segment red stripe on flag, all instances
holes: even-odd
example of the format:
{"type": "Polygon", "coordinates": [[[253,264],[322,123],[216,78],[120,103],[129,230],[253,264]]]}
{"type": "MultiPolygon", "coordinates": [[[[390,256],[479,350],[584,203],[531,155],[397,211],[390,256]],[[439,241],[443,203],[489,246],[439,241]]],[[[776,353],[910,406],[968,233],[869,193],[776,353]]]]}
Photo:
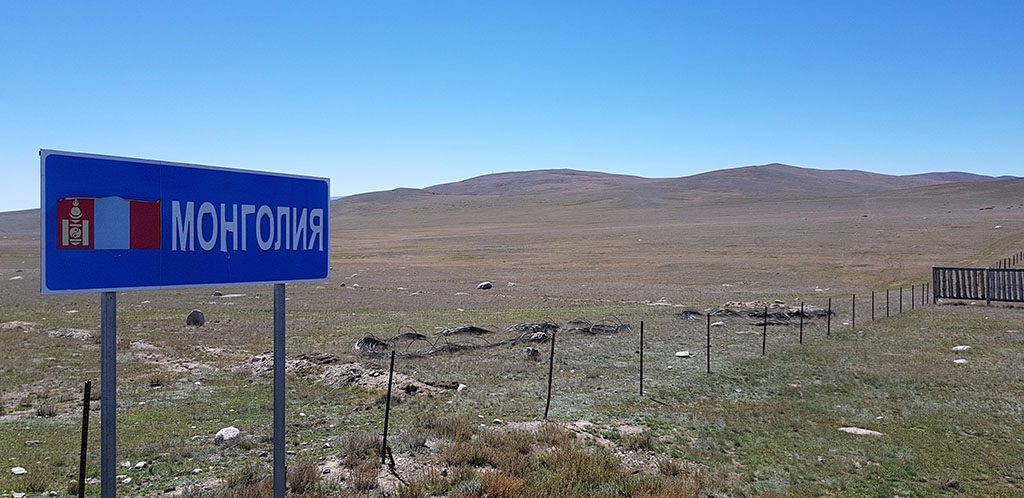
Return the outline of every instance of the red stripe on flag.
{"type": "Polygon", "coordinates": [[[161,230],[160,207],[159,201],[149,202],[131,200],[130,205],[130,249],[161,249],[161,230]]]}

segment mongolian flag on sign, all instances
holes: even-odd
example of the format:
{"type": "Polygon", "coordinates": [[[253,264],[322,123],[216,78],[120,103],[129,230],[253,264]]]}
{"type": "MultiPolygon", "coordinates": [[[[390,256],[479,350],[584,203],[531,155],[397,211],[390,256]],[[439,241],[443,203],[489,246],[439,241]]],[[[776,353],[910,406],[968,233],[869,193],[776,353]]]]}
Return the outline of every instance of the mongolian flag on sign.
{"type": "Polygon", "coordinates": [[[86,197],[62,198],[57,203],[57,214],[58,218],[57,249],[125,250],[130,249],[161,249],[161,221],[159,201],[130,200],[117,197],[90,198],[86,197]]]}

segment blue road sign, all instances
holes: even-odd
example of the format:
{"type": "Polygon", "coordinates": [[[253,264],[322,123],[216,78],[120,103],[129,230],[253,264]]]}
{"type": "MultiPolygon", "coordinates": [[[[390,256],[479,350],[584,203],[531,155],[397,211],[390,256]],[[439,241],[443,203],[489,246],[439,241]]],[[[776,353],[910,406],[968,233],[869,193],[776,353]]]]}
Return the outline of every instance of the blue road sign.
{"type": "Polygon", "coordinates": [[[136,290],[232,284],[276,283],[326,280],[329,272],[329,179],[56,151],[41,150],[41,290],[44,294],[136,290]]]}

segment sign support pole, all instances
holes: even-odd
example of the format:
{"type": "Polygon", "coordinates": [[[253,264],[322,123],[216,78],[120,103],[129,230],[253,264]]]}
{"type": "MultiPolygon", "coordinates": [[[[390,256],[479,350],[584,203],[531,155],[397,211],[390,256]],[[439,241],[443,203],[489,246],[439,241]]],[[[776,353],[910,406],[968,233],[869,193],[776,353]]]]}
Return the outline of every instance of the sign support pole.
{"type": "Polygon", "coordinates": [[[274,397],[273,404],[274,408],[273,419],[274,445],[273,450],[273,498],[285,498],[286,489],[285,440],[285,307],[285,283],[274,284],[274,300],[273,314],[274,342],[273,385],[274,397]]]}
{"type": "Polygon", "coordinates": [[[117,471],[116,432],[116,413],[117,409],[116,380],[116,292],[102,292],[100,298],[101,326],[101,498],[116,498],[116,482],[115,475],[117,471]]]}

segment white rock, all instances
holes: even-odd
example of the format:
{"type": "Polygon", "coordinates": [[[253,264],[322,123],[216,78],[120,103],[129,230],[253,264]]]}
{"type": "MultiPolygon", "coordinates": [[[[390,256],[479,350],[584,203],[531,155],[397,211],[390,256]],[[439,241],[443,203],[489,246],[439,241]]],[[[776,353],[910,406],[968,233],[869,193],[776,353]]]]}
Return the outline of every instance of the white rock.
{"type": "Polygon", "coordinates": [[[1002,227],[1001,225],[998,225],[994,226],[994,229],[1001,229],[1002,227]]]}
{"type": "Polygon", "coordinates": [[[689,351],[680,351],[675,353],[675,356],[678,357],[685,358],[689,358],[693,356],[689,351]]]}
{"type": "Polygon", "coordinates": [[[126,468],[130,468],[132,467],[132,463],[128,460],[126,460],[121,462],[121,467],[126,468]]]}
{"type": "Polygon", "coordinates": [[[957,359],[953,360],[954,365],[955,364],[964,364],[968,363],[968,360],[966,359],[957,359]]]}
{"type": "Polygon", "coordinates": [[[147,462],[145,461],[140,461],[135,464],[134,469],[139,470],[143,469],[147,466],[147,462]]]}
{"type": "Polygon", "coordinates": [[[493,286],[492,282],[488,281],[484,281],[480,283],[475,287],[479,290],[484,290],[491,289],[493,286]]]}
{"type": "Polygon", "coordinates": [[[21,467],[14,467],[10,469],[11,473],[15,475],[22,475],[27,474],[27,470],[25,468],[21,467]]]}
{"type": "Polygon", "coordinates": [[[841,427],[837,430],[847,433],[856,435],[869,436],[873,436],[877,437],[885,435],[883,433],[871,430],[855,427],[841,427]]]}
{"type": "Polygon", "coordinates": [[[196,468],[192,470],[192,474],[198,474],[202,472],[204,470],[201,468],[196,468]]]}
{"type": "Polygon", "coordinates": [[[12,492],[12,495],[11,493],[12,498],[24,498],[28,495],[26,493],[22,492],[12,492]]]}
{"type": "Polygon", "coordinates": [[[241,434],[240,430],[233,426],[231,426],[222,429],[216,433],[214,443],[219,446],[225,445],[230,446],[237,442],[241,434]]]}
{"type": "Polygon", "coordinates": [[[969,350],[973,348],[972,347],[968,345],[960,345],[952,348],[953,353],[954,352],[964,352],[969,350]]]}
{"type": "Polygon", "coordinates": [[[671,365],[667,366],[668,371],[669,370],[671,370],[674,368],[672,367],[674,366],[671,365]]]}
{"type": "Polygon", "coordinates": [[[128,484],[132,482],[132,478],[130,477],[125,477],[121,482],[124,484],[128,484]]]}
{"type": "Polygon", "coordinates": [[[460,383],[457,388],[457,392],[460,392],[468,388],[468,386],[460,383]]]}
{"type": "Polygon", "coordinates": [[[716,321],[718,322],[714,322],[710,325],[713,327],[723,326],[726,324],[722,321],[716,321]]]}
{"type": "Polygon", "coordinates": [[[20,276],[15,276],[8,279],[11,281],[21,280],[24,277],[20,276]]]}

